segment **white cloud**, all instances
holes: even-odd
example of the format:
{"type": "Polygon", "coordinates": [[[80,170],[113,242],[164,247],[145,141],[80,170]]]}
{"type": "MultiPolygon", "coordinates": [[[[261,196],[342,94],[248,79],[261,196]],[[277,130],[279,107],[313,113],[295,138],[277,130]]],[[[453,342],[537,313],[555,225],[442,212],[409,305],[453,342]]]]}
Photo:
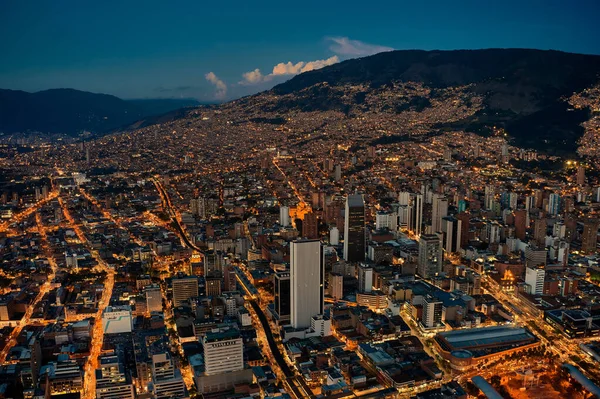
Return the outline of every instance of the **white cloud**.
{"type": "Polygon", "coordinates": [[[244,81],[248,83],[249,84],[254,84],[259,83],[263,81],[265,77],[258,68],[254,70],[247,72],[243,74],[244,81]]]}
{"type": "Polygon", "coordinates": [[[326,39],[332,42],[329,48],[336,54],[343,56],[367,56],[382,52],[391,51],[395,49],[385,46],[371,44],[359,41],[360,40],[352,40],[347,37],[330,37],[326,39]]]}
{"type": "Polygon", "coordinates": [[[205,75],[206,80],[213,84],[216,88],[215,97],[221,99],[225,97],[227,93],[227,85],[212,72],[210,72],[206,74],[205,75]]]}
{"type": "Polygon", "coordinates": [[[339,62],[339,57],[335,55],[331,57],[323,60],[318,60],[306,62],[302,61],[295,64],[291,62],[277,64],[273,68],[272,73],[264,76],[259,69],[247,72],[243,74],[243,80],[239,83],[243,85],[251,85],[269,81],[278,76],[294,75],[322,68],[339,62]]]}

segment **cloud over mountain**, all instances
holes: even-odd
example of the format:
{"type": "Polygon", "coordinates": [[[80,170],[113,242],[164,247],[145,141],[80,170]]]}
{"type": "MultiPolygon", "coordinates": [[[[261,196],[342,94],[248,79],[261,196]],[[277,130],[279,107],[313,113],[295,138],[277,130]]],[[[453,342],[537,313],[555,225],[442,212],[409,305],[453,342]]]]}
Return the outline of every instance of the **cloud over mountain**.
{"type": "Polygon", "coordinates": [[[366,43],[358,40],[353,40],[346,37],[328,37],[327,40],[331,42],[330,50],[341,56],[356,57],[369,56],[377,53],[391,51],[395,49],[385,46],[366,43]]]}
{"type": "Polygon", "coordinates": [[[267,82],[278,76],[283,76],[296,75],[300,73],[306,72],[322,68],[339,62],[339,57],[336,55],[323,60],[318,60],[306,62],[301,61],[294,64],[289,61],[286,63],[280,63],[274,66],[271,73],[264,76],[258,68],[252,71],[247,72],[243,74],[243,80],[238,83],[244,85],[252,85],[264,82],[267,82]]]}
{"type": "Polygon", "coordinates": [[[222,80],[217,77],[215,73],[211,72],[210,72],[206,74],[205,75],[206,80],[214,85],[216,89],[215,96],[216,98],[221,99],[225,97],[227,93],[227,86],[222,80]]]}

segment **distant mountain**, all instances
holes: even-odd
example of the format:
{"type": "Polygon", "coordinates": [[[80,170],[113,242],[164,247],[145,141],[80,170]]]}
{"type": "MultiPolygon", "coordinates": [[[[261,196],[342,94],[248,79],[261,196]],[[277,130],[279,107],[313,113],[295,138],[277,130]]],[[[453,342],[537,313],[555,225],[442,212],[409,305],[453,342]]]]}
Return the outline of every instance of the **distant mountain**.
{"type": "Polygon", "coordinates": [[[488,135],[492,126],[504,127],[517,145],[551,151],[574,151],[583,132],[582,122],[588,119],[590,109],[573,110],[565,100],[574,93],[597,84],[600,77],[600,56],[525,49],[486,49],[484,50],[424,51],[416,50],[386,52],[363,58],[349,60],[317,70],[304,73],[274,87],[269,94],[279,97],[279,101],[270,100],[271,110],[283,113],[292,110],[308,112],[334,110],[356,115],[374,110],[387,112],[391,110],[378,108],[377,102],[365,104],[364,99],[376,93],[388,93],[381,98],[390,98],[398,90],[398,83],[419,83],[431,89],[429,94],[415,96],[391,109],[396,115],[406,111],[421,111],[429,107],[433,99],[452,88],[460,87],[465,95],[477,96],[483,101],[473,114],[459,120],[442,121],[430,127],[438,129],[462,129],[488,135]],[[356,86],[368,86],[357,91],[356,86]]]}
{"type": "Polygon", "coordinates": [[[111,95],[92,93],[70,89],[54,89],[31,93],[20,91],[0,89],[0,132],[8,133],[23,132],[62,133],[70,135],[77,135],[83,131],[87,131],[98,134],[105,133],[131,124],[141,119],[151,116],[163,114],[182,108],[201,105],[194,99],[158,99],[124,100],[111,95]]]}

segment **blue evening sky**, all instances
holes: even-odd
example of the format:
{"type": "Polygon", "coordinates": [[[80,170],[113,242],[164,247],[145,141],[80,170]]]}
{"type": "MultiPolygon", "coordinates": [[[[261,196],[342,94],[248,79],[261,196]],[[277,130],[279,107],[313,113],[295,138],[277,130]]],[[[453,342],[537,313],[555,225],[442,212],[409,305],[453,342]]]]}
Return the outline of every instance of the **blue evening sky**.
{"type": "Polygon", "coordinates": [[[64,0],[0,0],[0,87],[30,91],[62,87],[112,94],[125,98],[194,97],[202,100],[229,99],[268,88],[302,71],[388,49],[468,49],[502,47],[552,49],[600,55],[600,1],[593,0],[413,1],[310,1],[289,2],[261,1],[108,0],[98,1],[64,0]]]}

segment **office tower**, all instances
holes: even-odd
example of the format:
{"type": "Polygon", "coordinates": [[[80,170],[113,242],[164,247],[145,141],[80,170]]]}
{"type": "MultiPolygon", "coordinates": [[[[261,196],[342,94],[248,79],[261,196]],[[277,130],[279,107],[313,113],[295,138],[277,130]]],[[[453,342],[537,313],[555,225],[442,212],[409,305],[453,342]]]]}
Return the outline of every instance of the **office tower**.
{"type": "Polygon", "coordinates": [[[536,207],[535,204],[536,201],[534,196],[526,196],[525,199],[525,208],[528,214],[536,207]]]}
{"type": "Polygon", "coordinates": [[[438,194],[434,194],[432,204],[432,232],[442,232],[442,218],[446,217],[448,212],[448,199],[443,196],[438,194]]]}
{"type": "Polygon", "coordinates": [[[343,299],[343,275],[338,273],[330,273],[329,278],[329,294],[332,298],[337,299],[343,299]]]}
{"type": "Polygon", "coordinates": [[[545,269],[542,267],[533,266],[535,267],[527,267],[526,270],[525,282],[529,287],[530,291],[528,292],[533,295],[541,295],[543,294],[545,275],[545,269]]]}
{"type": "Polygon", "coordinates": [[[319,240],[301,240],[299,241],[293,241],[290,246],[290,282],[291,306],[290,313],[292,326],[298,329],[311,327],[311,316],[323,313],[324,293],[324,275],[323,250],[319,240]]]}
{"type": "Polygon", "coordinates": [[[598,187],[596,187],[594,192],[595,192],[594,196],[595,200],[595,202],[600,202],[600,186],[598,187]]]}
{"type": "Polygon", "coordinates": [[[542,265],[546,266],[548,252],[543,248],[539,248],[531,245],[526,247],[525,252],[525,262],[527,267],[536,267],[542,265]]]}
{"type": "Polygon", "coordinates": [[[243,341],[238,330],[231,329],[221,332],[207,332],[202,339],[202,344],[204,352],[205,370],[205,375],[215,375],[234,372],[244,369],[243,352],[243,341]]]}
{"type": "Polygon", "coordinates": [[[334,178],[336,182],[341,182],[342,178],[341,166],[340,164],[337,164],[335,165],[334,178]]]}
{"type": "Polygon", "coordinates": [[[398,217],[395,212],[387,211],[378,211],[376,215],[376,230],[387,229],[391,231],[397,231],[397,223],[398,217]]]}
{"type": "Polygon", "coordinates": [[[417,236],[421,235],[422,231],[423,215],[423,202],[424,198],[422,194],[416,194],[411,196],[412,200],[410,211],[409,229],[417,236]]]}
{"type": "Polygon", "coordinates": [[[235,267],[231,265],[225,267],[224,272],[223,287],[224,291],[233,291],[237,290],[237,281],[235,267]]]}
{"type": "Polygon", "coordinates": [[[318,238],[318,222],[316,213],[309,212],[304,215],[302,222],[302,237],[309,239],[314,239],[318,238]]]}
{"type": "Polygon", "coordinates": [[[495,199],[495,190],[494,186],[490,185],[486,185],[488,186],[485,186],[484,201],[484,208],[487,210],[491,210],[493,207],[493,203],[495,199]]]}
{"type": "Polygon", "coordinates": [[[83,378],[81,369],[78,363],[74,360],[61,361],[49,363],[47,366],[47,391],[50,397],[60,395],[63,397],[69,397],[65,394],[73,394],[80,395],[81,391],[83,388],[83,378]]]}
{"type": "Polygon", "coordinates": [[[134,399],[134,388],[129,375],[126,375],[123,364],[119,362],[118,357],[114,356],[104,356],[100,358],[100,368],[95,370],[96,378],[96,399],[134,399]]]}
{"type": "Polygon", "coordinates": [[[182,399],[188,397],[184,381],[181,374],[180,370],[176,369],[169,353],[160,353],[152,355],[152,375],[154,394],[154,399],[182,399]]]}
{"type": "Polygon", "coordinates": [[[183,303],[191,298],[198,297],[198,279],[193,276],[174,277],[172,281],[173,301],[173,306],[176,307],[180,306],[183,303]]]}
{"type": "Polygon", "coordinates": [[[358,267],[358,274],[359,292],[364,293],[369,293],[372,291],[373,283],[373,268],[366,264],[360,263],[358,267]]]}
{"type": "Polygon", "coordinates": [[[223,273],[224,259],[223,253],[219,250],[209,250],[204,252],[204,275],[212,277],[221,277],[223,273]]]}
{"type": "Polygon", "coordinates": [[[543,218],[534,219],[534,240],[536,244],[543,247],[545,244],[545,239],[547,231],[547,223],[546,218],[541,217],[543,218]]]}
{"type": "Polygon", "coordinates": [[[334,227],[331,228],[330,233],[329,243],[332,245],[336,246],[339,245],[339,232],[338,228],[334,226],[334,227]]]}
{"type": "Polygon", "coordinates": [[[580,164],[577,168],[577,174],[576,178],[578,186],[579,185],[585,185],[586,181],[585,171],[585,167],[581,165],[580,164]]]}
{"type": "Polygon", "coordinates": [[[466,213],[461,213],[457,215],[456,214],[456,218],[460,220],[461,222],[460,248],[467,248],[469,241],[470,219],[470,214],[465,212],[466,213]]]}
{"type": "Polygon", "coordinates": [[[287,206],[281,206],[280,209],[280,213],[279,222],[282,227],[286,227],[290,226],[290,222],[289,207],[287,206]]]}
{"type": "Polygon", "coordinates": [[[442,271],[442,262],[443,258],[442,249],[442,241],[440,235],[436,234],[422,234],[419,239],[419,251],[418,272],[421,277],[428,279],[433,277],[442,271]]]}
{"type": "Polygon", "coordinates": [[[562,221],[557,221],[553,226],[553,237],[562,238],[560,239],[565,238],[566,234],[566,226],[564,222],[562,221]]]}
{"type": "Polygon", "coordinates": [[[480,157],[480,146],[481,145],[477,144],[474,146],[473,155],[476,158],[480,157]]]}
{"type": "Polygon", "coordinates": [[[446,217],[441,220],[445,223],[445,232],[446,236],[445,243],[445,251],[450,253],[454,253],[459,251],[461,247],[460,245],[461,241],[462,233],[462,221],[454,217],[446,217]]]}
{"type": "Polygon", "coordinates": [[[222,279],[221,277],[206,277],[205,279],[206,285],[205,283],[205,288],[206,296],[213,297],[217,297],[221,295],[221,291],[222,279]]]}
{"type": "Polygon", "coordinates": [[[423,307],[422,324],[427,328],[432,328],[441,325],[442,321],[443,307],[443,303],[437,299],[429,295],[428,295],[423,298],[423,307]]]}
{"type": "Polygon", "coordinates": [[[526,237],[527,219],[527,211],[522,209],[514,211],[514,215],[515,237],[523,241],[526,237]]]}
{"type": "Polygon", "coordinates": [[[348,195],[346,199],[345,213],[344,244],[344,259],[348,262],[359,262],[365,260],[366,241],[365,228],[365,208],[363,194],[356,194],[354,195],[348,195]]]}
{"type": "Polygon", "coordinates": [[[549,195],[548,202],[548,213],[554,216],[560,214],[561,199],[560,195],[555,193],[553,193],[549,195]]]}
{"type": "Polygon", "coordinates": [[[146,286],[144,290],[145,291],[147,310],[148,313],[157,312],[163,312],[161,290],[159,286],[153,285],[155,286],[146,286]]]}
{"type": "Polygon", "coordinates": [[[398,201],[400,206],[407,206],[410,204],[410,200],[411,194],[408,192],[400,192],[398,196],[398,201]]]}
{"type": "Polygon", "coordinates": [[[595,254],[597,251],[597,239],[598,231],[600,224],[600,220],[591,218],[584,221],[584,226],[582,238],[582,245],[581,249],[583,253],[588,254],[595,254]]]}
{"type": "Polygon", "coordinates": [[[290,283],[290,271],[275,272],[274,287],[274,308],[279,320],[289,320],[290,316],[291,303],[290,290],[291,290],[290,283]]]}
{"type": "Polygon", "coordinates": [[[85,153],[86,159],[86,163],[90,164],[90,155],[89,148],[86,148],[85,153]]]}
{"type": "Polygon", "coordinates": [[[486,232],[487,242],[492,244],[496,244],[500,242],[500,226],[497,222],[493,221],[495,222],[487,222],[486,225],[486,232]]]}

